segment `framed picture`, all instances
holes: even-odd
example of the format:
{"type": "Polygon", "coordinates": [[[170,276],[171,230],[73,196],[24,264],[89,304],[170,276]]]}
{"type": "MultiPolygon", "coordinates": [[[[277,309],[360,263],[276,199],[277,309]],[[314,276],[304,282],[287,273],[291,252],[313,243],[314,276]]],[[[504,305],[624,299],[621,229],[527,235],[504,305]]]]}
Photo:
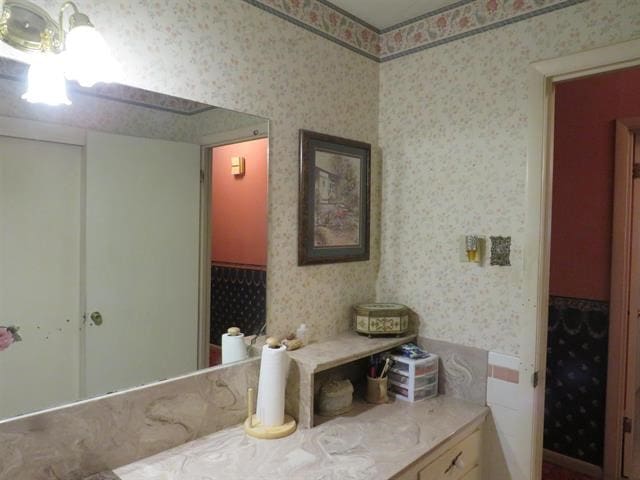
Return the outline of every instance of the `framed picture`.
{"type": "Polygon", "coordinates": [[[370,203],[370,164],[371,148],[370,144],[300,129],[299,220],[298,237],[298,265],[304,265],[369,260],[370,203]]]}

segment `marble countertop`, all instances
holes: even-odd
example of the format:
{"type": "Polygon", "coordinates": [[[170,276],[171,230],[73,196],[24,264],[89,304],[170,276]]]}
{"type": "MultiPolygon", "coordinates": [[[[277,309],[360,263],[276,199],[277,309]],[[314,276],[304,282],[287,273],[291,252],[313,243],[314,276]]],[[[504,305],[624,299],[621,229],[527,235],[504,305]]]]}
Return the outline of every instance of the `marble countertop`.
{"type": "Polygon", "coordinates": [[[123,480],[233,480],[237,479],[276,480],[363,480],[388,479],[474,422],[481,422],[488,412],[486,407],[443,396],[413,404],[399,401],[370,408],[350,416],[336,417],[313,429],[300,429],[290,436],[279,440],[259,440],[247,436],[241,426],[229,428],[115,470],[115,474],[123,480]]]}

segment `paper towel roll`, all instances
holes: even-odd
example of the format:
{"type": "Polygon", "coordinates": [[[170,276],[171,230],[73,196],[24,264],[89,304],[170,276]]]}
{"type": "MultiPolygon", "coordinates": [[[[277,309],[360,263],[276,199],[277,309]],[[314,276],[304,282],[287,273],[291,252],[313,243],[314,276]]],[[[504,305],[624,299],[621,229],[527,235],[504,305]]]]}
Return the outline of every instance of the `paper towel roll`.
{"type": "Polygon", "coordinates": [[[267,345],[264,345],[262,351],[260,370],[256,416],[263,426],[279,426],[284,423],[285,407],[285,392],[289,358],[286,352],[286,347],[281,345],[279,348],[271,348],[267,345]]]}
{"type": "Polygon", "coordinates": [[[227,333],[222,335],[222,362],[223,364],[246,359],[248,356],[247,347],[244,341],[244,334],[241,333],[237,335],[230,335],[227,333]]]}

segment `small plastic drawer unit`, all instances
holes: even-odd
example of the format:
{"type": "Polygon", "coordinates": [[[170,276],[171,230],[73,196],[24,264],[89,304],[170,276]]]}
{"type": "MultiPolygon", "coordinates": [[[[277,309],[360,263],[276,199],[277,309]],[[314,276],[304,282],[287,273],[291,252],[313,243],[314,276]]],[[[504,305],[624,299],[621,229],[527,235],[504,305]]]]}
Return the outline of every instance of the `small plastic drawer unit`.
{"type": "Polygon", "coordinates": [[[434,397],[438,394],[438,356],[430,353],[428,357],[421,359],[410,359],[402,356],[392,355],[391,357],[394,362],[389,375],[389,391],[393,393],[397,399],[409,401],[413,402],[434,397]]]}

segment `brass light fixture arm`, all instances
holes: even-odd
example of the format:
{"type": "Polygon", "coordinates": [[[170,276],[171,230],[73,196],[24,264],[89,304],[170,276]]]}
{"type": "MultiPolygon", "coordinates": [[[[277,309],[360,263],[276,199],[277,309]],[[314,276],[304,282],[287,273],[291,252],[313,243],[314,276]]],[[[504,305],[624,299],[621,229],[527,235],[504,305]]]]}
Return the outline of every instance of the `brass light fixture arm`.
{"type": "Polygon", "coordinates": [[[70,1],[66,1],[61,5],[59,12],[59,19],[58,23],[60,40],[63,46],[65,39],[65,31],[63,26],[64,18],[64,13],[67,8],[70,7],[73,9],[74,13],[80,13],[77,7],[74,3],[70,1]]]}
{"type": "Polygon", "coordinates": [[[59,17],[59,35],[63,46],[64,44],[66,32],[63,25],[64,23],[64,13],[69,7],[73,9],[73,13],[69,17],[68,24],[69,22],[69,31],[75,27],[86,26],[94,28],[94,26],[91,22],[86,14],[81,13],[75,3],[71,1],[65,1],[60,8],[59,17]]]}

